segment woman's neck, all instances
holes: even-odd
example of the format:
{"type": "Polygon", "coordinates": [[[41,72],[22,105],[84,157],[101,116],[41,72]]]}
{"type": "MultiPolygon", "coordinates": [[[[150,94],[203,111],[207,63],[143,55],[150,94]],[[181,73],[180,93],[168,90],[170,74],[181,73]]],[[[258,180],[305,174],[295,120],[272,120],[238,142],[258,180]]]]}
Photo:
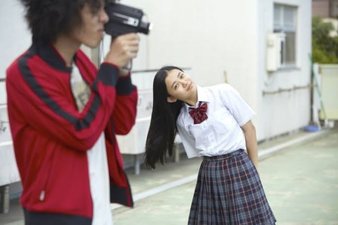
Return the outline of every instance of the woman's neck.
{"type": "Polygon", "coordinates": [[[197,88],[196,90],[192,96],[185,101],[185,103],[191,106],[197,105],[196,104],[198,100],[198,95],[197,88]]]}

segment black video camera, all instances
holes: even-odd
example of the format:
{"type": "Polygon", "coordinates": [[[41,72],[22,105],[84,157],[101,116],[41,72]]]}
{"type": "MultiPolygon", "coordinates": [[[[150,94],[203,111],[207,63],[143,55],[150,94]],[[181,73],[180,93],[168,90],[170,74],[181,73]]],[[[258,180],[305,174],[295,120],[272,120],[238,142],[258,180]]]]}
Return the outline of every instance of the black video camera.
{"type": "Polygon", "coordinates": [[[118,3],[114,2],[107,2],[105,9],[108,16],[109,20],[105,25],[105,32],[113,37],[116,37],[123,34],[130,33],[138,33],[148,34],[151,28],[151,23],[144,21],[145,19],[144,14],[142,10],[118,3]]]}

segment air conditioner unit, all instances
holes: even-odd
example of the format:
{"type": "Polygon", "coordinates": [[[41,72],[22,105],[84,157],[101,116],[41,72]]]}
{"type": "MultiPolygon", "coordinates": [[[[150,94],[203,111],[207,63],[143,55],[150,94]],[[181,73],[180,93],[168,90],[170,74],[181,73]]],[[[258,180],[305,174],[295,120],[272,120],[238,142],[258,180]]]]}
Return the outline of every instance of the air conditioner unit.
{"type": "Polygon", "coordinates": [[[267,39],[267,43],[266,64],[266,68],[268,72],[273,72],[277,70],[281,67],[282,61],[283,50],[285,42],[285,34],[283,33],[269,33],[267,39]]]}

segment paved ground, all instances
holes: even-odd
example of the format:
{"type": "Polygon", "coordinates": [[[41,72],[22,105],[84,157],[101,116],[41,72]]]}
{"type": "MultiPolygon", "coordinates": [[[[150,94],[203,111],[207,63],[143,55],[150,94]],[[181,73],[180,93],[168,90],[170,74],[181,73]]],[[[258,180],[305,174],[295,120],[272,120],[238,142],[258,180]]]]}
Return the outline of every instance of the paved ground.
{"type": "MultiPolygon", "coordinates": [[[[338,225],[338,129],[333,129],[314,133],[297,133],[260,144],[260,153],[262,160],[259,167],[261,177],[268,199],[278,221],[276,225],[338,225]]],[[[113,205],[114,225],[154,225],[158,224],[165,225],[186,225],[200,159],[189,160],[183,159],[178,163],[169,163],[164,166],[160,166],[155,170],[142,169],[140,176],[133,175],[131,170],[129,176],[136,202],[133,209],[113,205]]],[[[21,218],[22,214],[19,208],[12,203],[10,214],[0,215],[0,225],[23,225],[21,218]]]]}

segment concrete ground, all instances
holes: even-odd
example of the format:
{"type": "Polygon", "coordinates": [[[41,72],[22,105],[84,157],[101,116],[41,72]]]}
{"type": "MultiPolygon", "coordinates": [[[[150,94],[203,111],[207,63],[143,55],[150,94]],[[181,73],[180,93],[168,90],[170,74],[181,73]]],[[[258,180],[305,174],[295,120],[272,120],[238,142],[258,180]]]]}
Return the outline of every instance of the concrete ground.
{"type": "MultiPolygon", "coordinates": [[[[338,128],[312,133],[300,132],[268,141],[259,144],[261,162],[259,166],[259,171],[266,194],[277,219],[277,225],[338,225],[338,128]]],[[[153,225],[157,224],[166,225],[186,225],[199,166],[201,159],[186,159],[182,157],[179,163],[169,162],[164,166],[159,165],[157,169],[153,170],[142,168],[140,175],[134,175],[132,170],[128,171],[134,195],[135,205],[133,209],[113,205],[114,225],[153,225]]],[[[23,225],[22,212],[16,201],[11,203],[11,210],[9,214],[0,214],[0,225],[23,225]]]]}

